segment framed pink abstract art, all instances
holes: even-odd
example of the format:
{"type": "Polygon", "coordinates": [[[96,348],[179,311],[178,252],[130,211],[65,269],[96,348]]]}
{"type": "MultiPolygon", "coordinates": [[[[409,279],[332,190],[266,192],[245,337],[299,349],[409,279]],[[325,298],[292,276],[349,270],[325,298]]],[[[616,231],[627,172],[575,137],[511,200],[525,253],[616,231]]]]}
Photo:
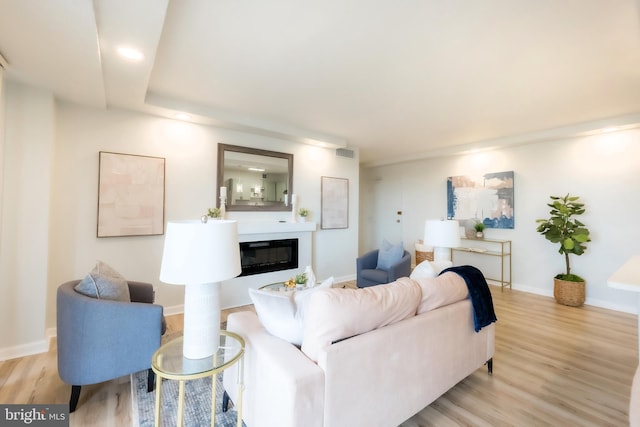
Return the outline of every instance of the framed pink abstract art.
{"type": "Polygon", "coordinates": [[[349,195],[348,186],[349,181],[345,178],[338,178],[323,176],[321,178],[321,229],[341,229],[348,228],[348,199],[349,195]]]}
{"type": "Polygon", "coordinates": [[[107,152],[99,152],[98,218],[97,225],[97,237],[164,235],[164,201],[165,179],[165,158],[107,152]]]}

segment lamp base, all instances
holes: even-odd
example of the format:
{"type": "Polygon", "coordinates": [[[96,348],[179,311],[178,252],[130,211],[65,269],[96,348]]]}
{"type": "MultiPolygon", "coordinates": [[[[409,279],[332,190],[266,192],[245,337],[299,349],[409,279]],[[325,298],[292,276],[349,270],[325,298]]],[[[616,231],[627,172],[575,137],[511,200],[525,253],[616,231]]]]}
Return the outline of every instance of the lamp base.
{"type": "Polygon", "coordinates": [[[187,284],[185,288],[183,356],[189,359],[200,359],[211,356],[218,350],[220,339],[220,283],[208,283],[206,284],[187,284]]]}
{"type": "Polygon", "coordinates": [[[435,247],[434,250],[434,261],[451,261],[451,249],[446,247],[435,247]]]}

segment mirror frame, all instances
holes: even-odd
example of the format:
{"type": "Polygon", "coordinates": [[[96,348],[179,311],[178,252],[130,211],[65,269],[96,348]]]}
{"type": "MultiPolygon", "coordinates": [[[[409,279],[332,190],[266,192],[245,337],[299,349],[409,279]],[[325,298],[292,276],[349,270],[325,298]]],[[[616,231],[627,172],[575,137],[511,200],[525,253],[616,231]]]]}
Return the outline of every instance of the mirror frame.
{"type": "MultiPolygon", "coordinates": [[[[224,186],[224,156],[225,152],[235,152],[270,157],[279,158],[287,160],[288,174],[287,190],[289,195],[293,194],[293,154],[277,152],[273,151],[247,147],[224,144],[218,143],[216,202],[216,206],[219,206],[220,196],[220,187],[224,186]]],[[[231,205],[226,205],[226,211],[291,211],[291,203],[286,206],[281,206],[277,205],[271,206],[231,205]]]]}

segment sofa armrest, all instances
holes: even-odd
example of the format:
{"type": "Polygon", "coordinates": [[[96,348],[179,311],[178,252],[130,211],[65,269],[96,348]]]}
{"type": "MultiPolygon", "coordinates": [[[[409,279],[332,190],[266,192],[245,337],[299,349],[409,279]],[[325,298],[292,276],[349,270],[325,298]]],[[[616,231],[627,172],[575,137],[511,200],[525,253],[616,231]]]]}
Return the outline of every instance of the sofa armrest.
{"type": "MultiPolygon", "coordinates": [[[[292,427],[302,426],[319,427],[323,425],[324,387],[324,372],[295,346],[279,338],[270,335],[261,325],[255,313],[248,311],[242,311],[228,315],[227,330],[237,333],[245,340],[243,408],[243,418],[248,426],[253,427],[267,426],[292,427]]],[[[237,404],[239,366],[237,364],[224,371],[224,386],[232,401],[237,404]]]]}
{"type": "Polygon", "coordinates": [[[408,251],[404,251],[403,256],[400,262],[390,267],[388,271],[389,282],[392,282],[396,280],[401,277],[409,277],[411,272],[411,255],[408,251]]]}
{"type": "Polygon", "coordinates": [[[150,283],[134,281],[128,281],[129,290],[130,296],[130,300],[133,302],[149,303],[150,304],[154,303],[155,299],[155,293],[153,287],[150,283]]]}

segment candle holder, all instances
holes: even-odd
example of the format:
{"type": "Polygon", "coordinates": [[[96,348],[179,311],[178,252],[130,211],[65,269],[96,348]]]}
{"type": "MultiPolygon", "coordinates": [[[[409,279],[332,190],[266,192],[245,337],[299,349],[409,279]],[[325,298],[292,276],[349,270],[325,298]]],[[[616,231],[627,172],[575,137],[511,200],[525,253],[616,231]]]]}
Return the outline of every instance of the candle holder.
{"type": "Polygon", "coordinates": [[[219,195],[220,203],[220,219],[224,220],[225,219],[226,211],[227,188],[223,186],[224,187],[220,187],[220,197],[219,195]]]}
{"type": "Polygon", "coordinates": [[[225,219],[226,211],[226,198],[222,196],[220,196],[220,219],[224,220],[225,219]]]}
{"type": "Polygon", "coordinates": [[[291,222],[296,223],[297,221],[297,197],[294,193],[291,197],[291,222]]]}

